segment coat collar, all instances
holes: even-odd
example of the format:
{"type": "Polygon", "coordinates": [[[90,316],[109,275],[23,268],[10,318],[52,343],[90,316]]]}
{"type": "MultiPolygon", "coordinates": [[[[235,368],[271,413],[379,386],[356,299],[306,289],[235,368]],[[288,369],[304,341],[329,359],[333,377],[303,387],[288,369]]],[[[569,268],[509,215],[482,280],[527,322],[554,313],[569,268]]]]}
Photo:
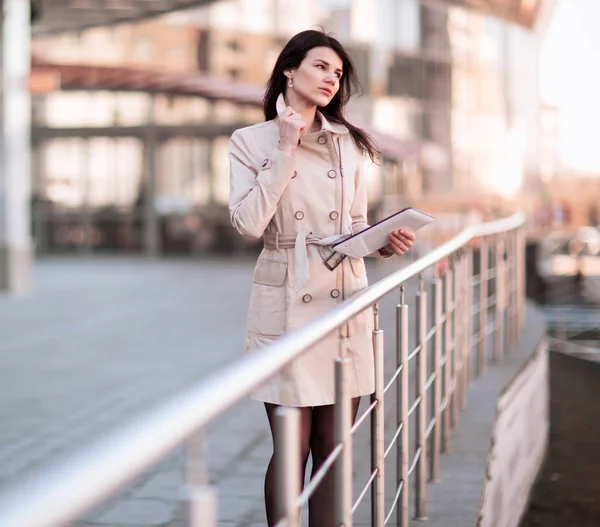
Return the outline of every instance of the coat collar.
{"type": "MultiPolygon", "coordinates": [[[[333,123],[329,122],[321,112],[317,110],[316,114],[321,124],[321,131],[326,130],[336,134],[345,134],[349,132],[348,128],[342,124],[333,123]]],[[[285,102],[283,93],[279,95],[276,103],[276,107],[278,118],[284,112],[287,106],[285,102]]]]}

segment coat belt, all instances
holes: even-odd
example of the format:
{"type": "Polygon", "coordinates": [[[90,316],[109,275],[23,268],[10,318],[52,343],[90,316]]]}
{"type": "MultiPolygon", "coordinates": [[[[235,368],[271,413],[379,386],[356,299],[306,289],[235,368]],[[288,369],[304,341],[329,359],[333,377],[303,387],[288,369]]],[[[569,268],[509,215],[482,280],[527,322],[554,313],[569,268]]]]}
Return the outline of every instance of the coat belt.
{"type": "Polygon", "coordinates": [[[336,235],[324,238],[305,231],[301,231],[296,234],[287,234],[275,232],[266,232],[263,236],[263,242],[266,249],[295,249],[295,290],[297,292],[305,285],[309,278],[309,270],[307,249],[307,245],[310,244],[323,247],[330,246],[350,235],[350,233],[336,235]]]}

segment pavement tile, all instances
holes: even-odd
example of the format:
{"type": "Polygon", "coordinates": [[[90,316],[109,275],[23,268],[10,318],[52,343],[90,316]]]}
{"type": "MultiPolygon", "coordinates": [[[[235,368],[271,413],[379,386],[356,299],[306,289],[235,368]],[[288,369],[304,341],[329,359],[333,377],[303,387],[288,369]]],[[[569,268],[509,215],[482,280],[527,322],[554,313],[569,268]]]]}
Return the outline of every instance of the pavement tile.
{"type": "Polygon", "coordinates": [[[174,504],[163,501],[155,500],[128,499],[119,501],[115,506],[97,518],[93,523],[101,527],[106,525],[125,524],[144,527],[165,524],[173,519],[174,504]]]}
{"type": "Polygon", "coordinates": [[[181,498],[185,482],[182,467],[175,467],[173,470],[156,474],[152,476],[142,485],[133,492],[133,497],[143,499],[151,499],[176,500],[181,498]]]}

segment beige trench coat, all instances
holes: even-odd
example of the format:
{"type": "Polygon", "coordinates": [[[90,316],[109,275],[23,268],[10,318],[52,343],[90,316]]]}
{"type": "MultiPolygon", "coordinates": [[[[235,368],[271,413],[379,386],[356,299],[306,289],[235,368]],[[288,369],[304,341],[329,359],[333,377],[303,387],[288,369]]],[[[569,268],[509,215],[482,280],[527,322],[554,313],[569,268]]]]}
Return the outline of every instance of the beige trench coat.
{"type": "MultiPolygon", "coordinates": [[[[237,130],[231,137],[229,150],[231,187],[230,192],[230,215],[233,226],[246,238],[259,239],[265,232],[297,235],[300,231],[324,238],[345,233],[356,233],[366,228],[367,198],[362,156],[345,126],[328,122],[319,111],[317,115],[322,127],[321,132],[304,135],[293,159],[278,149],[279,133],[278,119],[237,130]],[[343,170],[340,170],[340,150],[343,170]]],[[[326,267],[323,260],[323,247],[306,244],[309,278],[303,285],[296,269],[297,247],[284,249],[263,249],[256,264],[247,322],[246,351],[250,352],[269,344],[286,332],[293,330],[322,315],[367,287],[366,269],[362,259],[347,258],[333,272],[326,267]]],[[[281,373],[255,391],[253,398],[261,401],[292,406],[316,406],[334,403],[334,362],[343,347],[346,354],[353,362],[350,391],[352,398],[374,392],[374,367],[372,343],[372,311],[367,310],[292,363],[288,380],[281,373]]],[[[281,96],[278,103],[279,114],[286,107],[281,96]]]]}

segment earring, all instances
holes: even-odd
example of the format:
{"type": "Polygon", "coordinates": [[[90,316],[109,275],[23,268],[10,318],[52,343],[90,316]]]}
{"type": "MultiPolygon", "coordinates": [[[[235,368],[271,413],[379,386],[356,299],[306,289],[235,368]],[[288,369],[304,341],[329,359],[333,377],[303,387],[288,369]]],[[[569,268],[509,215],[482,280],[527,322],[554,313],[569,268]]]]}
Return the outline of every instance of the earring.
{"type": "Polygon", "coordinates": [[[288,83],[288,86],[291,88],[293,88],[293,83],[291,78],[288,83]]]}

